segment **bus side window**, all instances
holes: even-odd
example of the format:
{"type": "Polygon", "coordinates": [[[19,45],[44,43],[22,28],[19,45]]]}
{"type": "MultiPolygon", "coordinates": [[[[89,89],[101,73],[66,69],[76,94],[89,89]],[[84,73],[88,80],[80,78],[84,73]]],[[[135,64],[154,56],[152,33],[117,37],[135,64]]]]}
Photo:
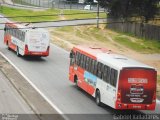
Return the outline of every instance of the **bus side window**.
{"type": "Polygon", "coordinates": [[[87,57],[86,60],[86,70],[89,71],[89,57],[87,57]]]}
{"type": "Polygon", "coordinates": [[[89,58],[89,64],[88,71],[91,72],[92,60],[93,59],[89,58]]]}
{"type": "Polygon", "coordinates": [[[80,66],[81,62],[81,56],[82,56],[79,52],[78,59],[79,59],[78,66],[80,66]]]}
{"type": "Polygon", "coordinates": [[[114,75],[114,79],[113,86],[115,86],[116,88],[117,80],[118,72],[119,71],[115,70],[114,75]]]}
{"type": "Polygon", "coordinates": [[[7,30],[6,26],[4,29],[5,33],[7,30]]]}
{"type": "Polygon", "coordinates": [[[21,31],[19,30],[17,30],[17,37],[19,40],[23,40],[22,39],[21,31]]]}
{"type": "Polygon", "coordinates": [[[14,37],[18,38],[17,37],[17,29],[14,29],[13,33],[14,31],[14,37]]]}
{"type": "Polygon", "coordinates": [[[111,69],[108,65],[107,67],[107,71],[106,75],[107,73],[106,79],[107,83],[110,83],[110,75],[111,69]]]}
{"type": "Polygon", "coordinates": [[[9,26],[8,28],[8,32],[10,35],[10,31],[11,33],[9,26]]]}
{"type": "Polygon", "coordinates": [[[75,54],[73,50],[71,50],[70,55],[70,65],[74,65],[75,61],[75,54]]]}
{"type": "Polygon", "coordinates": [[[72,53],[74,53],[72,49],[70,53],[70,58],[73,58],[74,56],[74,54],[72,53]]]}
{"type": "Polygon", "coordinates": [[[96,75],[97,75],[98,63],[96,60],[94,64],[94,69],[93,74],[96,75]]]}
{"type": "Polygon", "coordinates": [[[11,34],[11,28],[9,28],[9,34],[11,34]]]}
{"type": "Polygon", "coordinates": [[[8,28],[5,24],[4,33],[7,34],[8,32],[8,28]]]}
{"type": "Polygon", "coordinates": [[[77,66],[78,65],[79,59],[79,54],[80,53],[76,52],[75,62],[77,66]]]}
{"type": "Polygon", "coordinates": [[[24,43],[25,39],[25,32],[22,32],[22,40],[24,43]]]}
{"type": "Polygon", "coordinates": [[[80,63],[80,67],[83,68],[83,56],[84,58],[83,54],[81,54],[80,63]]]}
{"type": "Polygon", "coordinates": [[[98,63],[98,70],[97,75],[101,80],[102,78],[102,72],[103,64],[99,62],[98,63]]]}
{"type": "Polygon", "coordinates": [[[103,79],[106,83],[107,81],[107,66],[105,64],[103,72],[103,79]]]}
{"type": "Polygon", "coordinates": [[[94,73],[94,66],[95,60],[92,59],[91,66],[91,73],[94,73]]]}
{"type": "Polygon", "coordinates": [[[15,29],[12,29],[12,34],[15,38],[15,29]]]}
{"type": "Polygon", "coordinates": [[[111,73],[110,84],[114,86],[115,87],[116,86],[117,78],[117,74],[118,74],[117,70],[116,70],[112,68],[111,71],[111,73]]]}

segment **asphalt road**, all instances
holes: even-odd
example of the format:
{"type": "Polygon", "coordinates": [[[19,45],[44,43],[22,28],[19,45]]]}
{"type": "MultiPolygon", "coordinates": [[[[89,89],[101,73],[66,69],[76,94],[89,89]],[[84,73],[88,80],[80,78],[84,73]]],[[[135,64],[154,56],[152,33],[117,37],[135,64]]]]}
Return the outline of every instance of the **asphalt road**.
{"type": "MultiPolygon", "coordinates": [[[[81,90],[78,90],[68,79],[69,56],[69,53],[62,49],[54,45],[51,45],[50,50],[50,56],[46,58],[36,59],[35,58],[17,57],[15,53],[7,50],[6,46],[3,43],[3,31],[0,31],[0,40],[1,38],[0,45],[0,51],[18,67],[32,82],[49,100],[53,103],[65,114],[112,114],[119,113],[117,114],[124,113],[124,112],[114,110],[111,108],[107,106],[102,107],[98,107],[95,103],[94,99],[87,94],[81,90]]],[[[125,111],[126,114],[136,114],[139,112],[135,111],[125,111]]],[[[158,108],[155,112],[159,113],[158,108]]],[[[71,118],[76,116],[72,116],[68,115],[71,118]]],[[[86,117],[86,119],[90,119],[87,116],[86,117]]],[[[95,117],[91,119],[98,119],[95,117]]],[[[0,27],[3,27],[2,24],[0,27]]]]}
{"type": "MultiPolygon", "coordinates": [[[[38,23],[32,24],[36,27],[48,27],[46,26],[51,27],[58,27],[67,26],[71,26],[79,24],[79,25],[88,24],[93,24],[97,23],[97,19],[95,18],[96,19],[91,19],[85,20],[87,19],[82,20],[84,19],[80,20],[74,20],[68,21],[67,20],[65,21],[66,20],[62,21],[58,22],[60,21],[54,22],[48,22],[42,23],[38,23]]],[[[106,19],[99,19],[99,23],[105,23],[106,21],[106,19]]]]}
{"type": "Polygon", "coordinates": [[[15,89],[6,77],[1,71],[0,74],[0,113],[16,114],[33,114],[33,112],[30,108],[25,102],[23,99],[15,89]]]}

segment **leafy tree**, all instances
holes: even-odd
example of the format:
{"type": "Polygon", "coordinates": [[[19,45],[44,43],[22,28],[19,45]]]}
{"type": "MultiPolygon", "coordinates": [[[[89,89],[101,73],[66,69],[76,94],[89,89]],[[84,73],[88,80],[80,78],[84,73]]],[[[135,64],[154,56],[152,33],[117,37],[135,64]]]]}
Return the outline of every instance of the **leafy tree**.
{"type": "Polygon", "coordinates": [[[101,7],[106,8],[109,12],[109,16],[112,17],[121,18],[125,19],[129,17],[134,16],[140,17],[142,21],[146,22],[150,19],[154,18],[157,13],[158,15],[158,4],[160,1],[160,0],[98,0],[101,7]]]}

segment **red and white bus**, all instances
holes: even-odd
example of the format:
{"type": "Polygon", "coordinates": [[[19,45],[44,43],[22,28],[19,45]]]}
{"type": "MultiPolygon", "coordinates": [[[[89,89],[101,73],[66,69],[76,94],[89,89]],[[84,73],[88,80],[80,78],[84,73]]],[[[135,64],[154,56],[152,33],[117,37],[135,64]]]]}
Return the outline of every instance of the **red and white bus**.
{"type": "Polygon", "coordinates": [[[119,55],[108,50],[102,48],[98,48],[81,46],[76,46],[71,50],[70,57],[69,80],[76,84],[77,86],[81,88],[94,97],[95,97],[97,105],[101,105],[103,103],[115,109],[119,109],[144,110],[154,110],[156,103],[156,91],[157,73],[154,68],[121,55],[119,55]]]}
{"type": "Polygon", "coordinates": [[[11,23],[12,22],[8,22],[5,24],[4,33],[4,42],[8,47],[8,49],[12,49],[12,50],[16,51],[17,55],[18,56],[22,55],[23,56],[41,56],[45,57],[49,55],[50,40],[49,39],[49,32],[47,30],[39,28],[30,28],[30,29],[25,26],[17,24],[11,23]]]}

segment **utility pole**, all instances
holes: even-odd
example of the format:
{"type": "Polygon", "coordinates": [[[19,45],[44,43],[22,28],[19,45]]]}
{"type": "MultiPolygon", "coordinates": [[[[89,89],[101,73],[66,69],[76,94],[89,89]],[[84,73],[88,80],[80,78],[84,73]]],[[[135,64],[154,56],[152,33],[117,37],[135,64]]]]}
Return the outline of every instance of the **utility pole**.
{"type": "Polygon", "coordinates": [[[97,2],[97,28],[99,28],[99,0],[97,2]]]}

